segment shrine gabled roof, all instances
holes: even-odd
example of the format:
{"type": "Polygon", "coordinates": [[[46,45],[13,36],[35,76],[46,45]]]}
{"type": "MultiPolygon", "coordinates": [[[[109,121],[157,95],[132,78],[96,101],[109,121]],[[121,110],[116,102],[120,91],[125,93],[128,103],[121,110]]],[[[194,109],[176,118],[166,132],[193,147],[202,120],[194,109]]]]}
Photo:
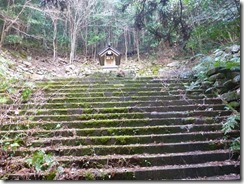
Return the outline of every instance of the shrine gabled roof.
{"type": "Polygon", "coordinates": [[[110,46],[106,48],[98,53],[99,56],[102,56],[106,54],[106,52],[110,50],[111,51],[117,56],[121,55],[121,53],[117,50],[114,48],[110,46]]]}

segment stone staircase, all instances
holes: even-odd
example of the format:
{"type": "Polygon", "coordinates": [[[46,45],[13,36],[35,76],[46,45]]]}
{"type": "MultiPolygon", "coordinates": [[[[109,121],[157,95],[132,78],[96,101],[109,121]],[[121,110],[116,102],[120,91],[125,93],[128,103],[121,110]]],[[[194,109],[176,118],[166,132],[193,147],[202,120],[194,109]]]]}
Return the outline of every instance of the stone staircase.
{"type": "Polygon", "coordinates": [[[210,94],[204,94],[204,89],[195,89],[187,90],[186,86],[192,82],[188,79],[132,78],[109,77],[105,75],[104,76],[46,81],[37,81],[36,85],[43,90],[32,97],[29,101],[18,106],[12,105],[12,110],[9,110],[9,119],[0,125],[1,145],[12,145],[12,147],[1,154],[6,159],[0,159],[2,170],[6,171],[2,178],[9,180],[43,180],[50,179],[65,180],[98,179],[107,180],[111,179],[120,180],[217,180],[235,180],[240,179],[240,163],[236,155],[229,150],[230,142],[229,137],[241,133],[237,130],[224,136],[221,122],[233,113],[226,109],[221,100],[210,94]],[[44,161],[34,160],[34,154],[42,150],[43,155],[53,155],[44,161]],[[41,165],[40,173],[33,169],[37,164],[41,165]],[[25,162],[32,157],[32,167],[25,162]],[[35,101],[38,96],[39,104],[35,101]]]}

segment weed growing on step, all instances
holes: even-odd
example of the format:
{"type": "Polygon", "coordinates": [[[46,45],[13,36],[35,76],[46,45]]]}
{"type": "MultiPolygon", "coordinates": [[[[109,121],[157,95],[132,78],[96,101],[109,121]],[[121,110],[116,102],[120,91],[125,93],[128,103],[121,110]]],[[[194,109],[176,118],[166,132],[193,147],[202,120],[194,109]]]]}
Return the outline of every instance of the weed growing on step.
{"type": "Polygon", "coordinates": [[[240,145],[241,147],[240,142],[240,137],[235,138],[233,141],[232,141],[230,149],[235,152],[235,151],[239,152],[240,150],[240,145]]]}
{"type": "Polygon", "coordinates": [[[27,102],[27,101],[30,97],[32,93],[32,90],[28,87],[29,88],[24,88],[22,91],[21,97],[22,97],[23,102],[27,102]]]}
{"type": "Polygon", "coordinates": [[[233,115],[229,117],[228,117],[226,121],[223,123],[222,130],[226,136],[226,134],[227,134],[236,128],[239,128],[240,120],[240,115],[233,115]]]}
{"type": "Polygon", "coordinates": [[[85,180],[95,180],[95,175],[92,173],[88,171],[88,173],[87,171],[84,175],[85,180]]]}
{"type": "Polygon", "coordinates": [[[62,172],[63,169],[61,165],[60,167],[59,164],[54,158],[51,154],[44,153],[46,152],[42,150],[34,152],[32,156],[31,157],[26,159],[25,161],[28,165],[30,167],[34,168],[37,173],[44,172],[48,173],[47,174],[46,179],[48,180],[52,180],[55,178],[56,174],[62,172]]]}
{"type": "MultiPolygon", "coordinates": [[[[238,129],[240,126],[240,114],[235,114],[231,116],[230,116],[223,122],[221,123],[223,123],[222,127],[222,131],[223,131],[225,135],[229,133],[233,130],[238,129]]],[[[237,138],[233,138],[230,148],[233,151],[240,151],[240,137],[235,137],[237,138]]]]}
{"type": "Polygon", "coordinates": [[[2,136],[2,139],[0,141],[0,145],[4,151],[10,153],[10,156],[13,156],[17,150],[21,145],[26,145],[26,142],[25,142],[27,135],[23,133],[16,134],[15,136],[8,133],[5,134],[7,135],[2,136]]]}
{"type": "Polygon", "coordinates": [[[146,160],[144,160],[144,161],[146,165],[147,166],[151,166],[152,164],[150,161],[146,160]]]}
{"type": "Polygon", "coordinates": [[[5,142],[0,144],[4,151],[6,151],[11,150],[13,153],[13,155],[16,151],[19,146],[20,148],[20,146],[17,140],[11,143],[12,142],[5,142]]]}
{"type": "Polygon", "coordinates": [[[123,145],[127,144],[128,138],[130,137],[126,136],[118,136],[117,135],[116,140],[118,143],[118,144],[122,144],[123,145]]]}
{"type": "Polygon", "coordinates": [[[194,81],[189,84],[191,85],[186,84],[188,85],[184,85],[186,88],[186,90],[193,90],[200,87],[200,82],[198,81],[194,81]]]}
{"type": "Polygon", "coordinates": [[[112,139],[108,136],[104,136],[100,137],[99,141],[101,144],[106,145],[107,144],[109,140],[110,140],[112,139]]]}

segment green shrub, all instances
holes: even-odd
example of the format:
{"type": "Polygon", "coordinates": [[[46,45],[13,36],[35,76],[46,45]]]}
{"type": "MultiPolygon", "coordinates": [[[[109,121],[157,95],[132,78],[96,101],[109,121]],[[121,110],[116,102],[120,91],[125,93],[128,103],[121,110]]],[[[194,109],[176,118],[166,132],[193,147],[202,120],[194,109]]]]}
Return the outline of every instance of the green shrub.
{"type": "Polygon", "coordinates": [[[240,115],[233,115],[229,117],[228,117],[226,121],[223,125],[222,128],[222,132],[223,130],[224,134],[226,134],[230,132],[237,127],[239,127],[240,117],[240,115]]]}
{"type": "Polygon", "coordinates": [[[12,44],[21,44],[22,42],[22,37],[21,37],[17,35],[8,35],[7,37],[6,35],[5,42],[5,43],[12,44]]]}

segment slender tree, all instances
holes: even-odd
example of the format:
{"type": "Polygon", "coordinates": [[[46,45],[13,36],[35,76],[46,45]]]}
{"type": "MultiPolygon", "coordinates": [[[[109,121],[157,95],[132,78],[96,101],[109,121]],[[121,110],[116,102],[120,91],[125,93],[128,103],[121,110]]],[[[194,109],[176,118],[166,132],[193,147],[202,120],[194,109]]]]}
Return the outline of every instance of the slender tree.
{"type": "Polygon", "coordinates": [[[0,47],[3,45],[5,38],[7,34],[11,28],[17,29],[20,25],[21,24],[20,17],[23,13],[26,8],[27,4],[32,0],[25,0],[23,4],[20,4],[21,8],[19,9],[15,8],[13,13],[10,9],[18,5],[14,2],[8,1],[6,10],[4,11],[0,11],[0,19],[4,20],[3,21],[3,24],[1,32],[0,47]],[[15,26],[16,25],[18,26],[15,26]]]}
{"type": "Polygon", "coordinates": [[[97,1],[98,0],[67,0],[67,11],[65,12],[65,16],[67,19],[69,23],[70,37],[70,63],[72,63],[75,59],[76,50],[77,42],[77,37],[80,29],[86,24],[89,19],[90,16],[94,13],[97,1]]]}

